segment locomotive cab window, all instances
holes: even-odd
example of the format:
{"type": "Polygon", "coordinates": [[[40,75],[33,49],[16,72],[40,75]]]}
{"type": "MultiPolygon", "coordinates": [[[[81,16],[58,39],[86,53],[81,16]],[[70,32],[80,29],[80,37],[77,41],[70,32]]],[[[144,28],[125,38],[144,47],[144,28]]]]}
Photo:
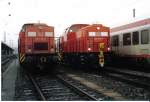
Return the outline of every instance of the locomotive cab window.
{"type": "Polygon", "coordinates": [[[141,44],[148,44],[149,42],[149,31],[147,30],[142,30],[141,33],[141,44]]]}
{"type": "Polygon", "coordinates": [[[130,33],[127,33],[123,34],[123,45],[131,45],[131,34],[130,33]]]}
{"type": "Polygon", "coordinates": [[[108,36],[108,32],[101,32],[101,34],[99,35],[104,36],[108,36]]]}
{"type": "Polygon", "coordinates": [[[48,37],[53,37],[53,32],[45,32],[45,36],[48,37]]]}
{"type": "Polygon", "coordinates": [[[108,36],[108,32],[89,32],[89,36],[108,36]]]}
{"type": "Polygon", "coordinates": [[[139,44],[139,33],[140,32],[137,31],[133,32],[132,37],[132,44],[135,45],[139,44]]]}
{"type": "Polygon", "coordinates": [[[113,36],[112,37],[112,46],[119,46],[119,36],[117,35],[113,36]]]}
{"type": "Polygon", "coordinates": [[[27,35],[28,33],[28,37],[35,37],[36,36],[36,32],[28,32],[27,35]]]}
{"type": "Polygon", "coordinates": [[[89,32],[89,36],[95,36],[96,34],[96,32],[89,32]]]}

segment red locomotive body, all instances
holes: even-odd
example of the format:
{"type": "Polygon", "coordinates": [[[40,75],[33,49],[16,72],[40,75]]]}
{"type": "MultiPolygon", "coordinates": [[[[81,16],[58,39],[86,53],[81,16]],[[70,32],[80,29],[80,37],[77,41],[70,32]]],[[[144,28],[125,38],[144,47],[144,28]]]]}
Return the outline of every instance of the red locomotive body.
{"type": "Polygon", "coordinates": [[[46,25],[47,24],[35,23],[30,23],[28,24],[24,24],[19,34],[18,51],[19,49],[19,60],[21,65],[32,65],[30,64],[36,65],[40,64],[39,65],[43,63],[44,65],[48,64],[52,64],[53,63],[53,59],[55,52],[54,32],[54,27],[46,25]]]}
{"type": "Polygon", "coordinates": [[[107,27],[105,27],[101,25],[95,24],[96,25],[91,25],[83,28],[81,29],[76,33],[77,37],[76,41],[78,46],[77,47],[77,51],[75,52],[82,52],[87,53],[91,52],[96,53],[94,52],[99,52],[99,45],[100,43],[104,43],[104,47],[103,52],[105,53],[106,51],[106,53],[110,51],[110,45],[109,41],[110,43],[109,39],[110,41],[109,28],[107,27]]]}
{"type": "Polygon", "coordinates": [[[61,37],[60,45],[61,50],[60,50],[63,55],[63,59],[64,61],[74,65],[80,64],[83,65],[99,65],[99,58],[100,48],[100,44],[103,43],[103,47],[104,47],[102,50],[104,54],[104,56],[108,54],[110,51],[110,39],[109,28],[104,26],[100,24],[95,24],[91,25],[85,24],[83,27],[83,24],[75,24],[68,28],[67,29],[65,32],[64,36],[61,37]],[[82,25],[82,27],[80,26],[82,25]]]}
{"type": "Polygon", "coordinates": [[[88,26],[88,24],[75,24],[65,30],[64,34],[61,38],[61,44],[64,46],[62,48],[64,49],[61,51],[65,52],[69,52],[67,53],[71,52],[75,52],[76,48],[76,44],[75,41],[77,38],[76,32],[80,29],[84,27],[88,26]]]}

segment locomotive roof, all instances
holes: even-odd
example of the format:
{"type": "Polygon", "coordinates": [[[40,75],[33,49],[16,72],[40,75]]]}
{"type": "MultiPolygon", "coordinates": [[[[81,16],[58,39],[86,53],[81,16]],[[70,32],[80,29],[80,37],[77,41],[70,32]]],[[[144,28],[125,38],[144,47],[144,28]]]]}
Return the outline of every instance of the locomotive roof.
{"type": "MultiPolygon", "coordinates": [[[[27,23],[23,25],[23,27],[28,26],[49,26],[47,24],[43,23],[27,23]]],[[[50,26],[48,27],[52,27],[54,26],[50,26]]]]}
{"type": "Polygon", "coordinates": [[[73,30],[73,32],[75,32],[80,29],[84,27],[89,26],[89,24],[74,24],[72,25],[65,30],[67,32],[69,30],[73,30]]]}
{"type": "MultiPolygon", "coordinates": [[[[93,25],[89,25],[80,29],[81,30],[87,29],[88,28],[92,26],[98,27],[96,26],[107,27],[102,25],[103,24],[91,24],[93,25]]],[[[109,28],[108,26],[107,28],[109,28]]]]}
{"type": "Polygon", "coordinates": [[[82,26],[83,25],[88,26],[90,24],[74,24],[70,26],[70,28],[76,26],[82,26]]]}
{"type": "Polygon", "coordinates": [[[130,29],[135,27],[142,26],[150,24],[150,18],[146,19],[138,21],[124,25],[112,28],[111,31],[111,32],[115,32],[127,29],[130,29]]]}

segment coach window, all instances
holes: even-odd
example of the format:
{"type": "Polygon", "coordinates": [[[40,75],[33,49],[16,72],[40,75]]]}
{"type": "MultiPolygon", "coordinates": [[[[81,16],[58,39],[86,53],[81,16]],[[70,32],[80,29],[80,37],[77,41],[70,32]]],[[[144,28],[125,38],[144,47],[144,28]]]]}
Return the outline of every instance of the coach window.
{"type": "Polygon", "coordinates": [[[131,34],[130,33],[127,33],[123,34],[123,45],[131,45],[131,34]]]}
{"type": "Polygon", "coordinates": [[[140,32],[137,31],[133,32],[132,37],[132,44],[135,45],[139,44],[139,33],[140,32]]]}
{"type": "Polygon", "coordinates": [[[149,40],[149,31],[147,30],[142,30],[141,33],[141,44],[148,44],[149,40]]]}
{"type": "Polygon", "coordinates": [[[118,46],[119,44],[119,37],[120,36],[116,35],[112,37],[112,46],[118,46]]]}

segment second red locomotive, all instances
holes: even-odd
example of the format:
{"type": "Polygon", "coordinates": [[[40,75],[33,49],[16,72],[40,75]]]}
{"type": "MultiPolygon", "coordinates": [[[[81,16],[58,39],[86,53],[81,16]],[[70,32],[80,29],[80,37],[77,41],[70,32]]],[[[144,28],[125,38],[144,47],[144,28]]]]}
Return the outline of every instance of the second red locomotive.
{"type": "Polygon", "coordinates": [[[60,48],[61,56],[62,60],[70,64],[75,66],[76,65],[80,65],[78,66],[84,65],[89,67],[91,65],[92,68],[95,64],[96,67],[99,67],[99,65],[102,67],[104,67],[104,58],[107,58],[103,56],[106,56],[110,51],[110,40],[109,27],[106,27],[100,24],[95,24],[91,25],[85,24],[75,24],[68,28],[67,28],[64,34],[60,39],[60,48]]]}
{"type": "Polygon", "coordinates": [[[19,34],[18,51],[19,49],[19,61],[21,65],[28,65],[33,66],[35,65],[40,67],[41,65],[43,66],[51,64],[55,63],[54,62],[55,48],[54,31],[54,27],[46,25],[47,24],[35,23],[27,23],[29,24],[24,24],[19,34]]]}

